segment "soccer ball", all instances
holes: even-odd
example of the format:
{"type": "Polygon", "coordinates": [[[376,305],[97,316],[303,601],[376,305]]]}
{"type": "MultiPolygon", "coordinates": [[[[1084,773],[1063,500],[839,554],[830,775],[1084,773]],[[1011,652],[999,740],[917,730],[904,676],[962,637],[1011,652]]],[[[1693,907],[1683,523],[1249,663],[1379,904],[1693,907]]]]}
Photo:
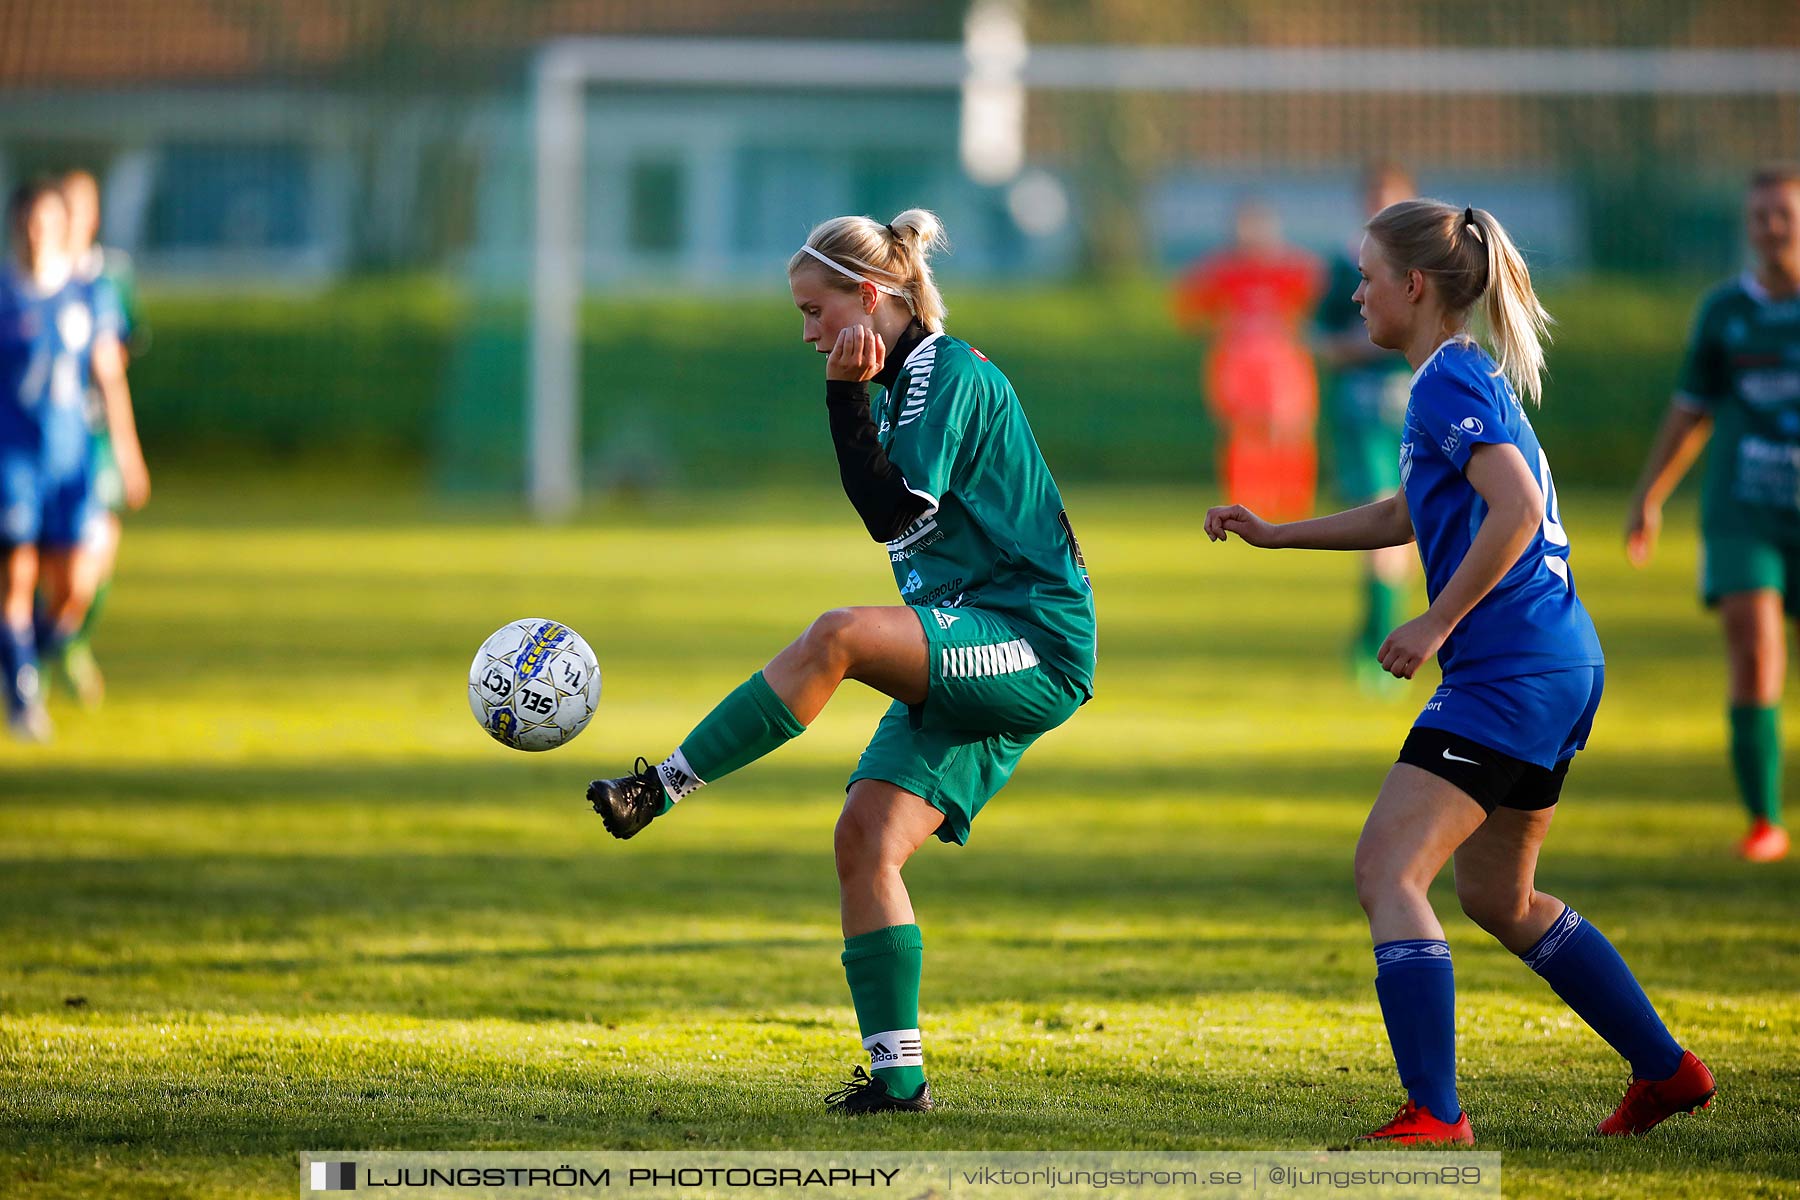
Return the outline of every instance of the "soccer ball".
{"type": "Polygon", "coordinates": [[[576,736],[591,720],[601,694],[601,672],[591,648],[579,635],[562,623],[536,618],[512,621],[487,638],[475,656],[469,673],[468,697],[475,719],[497,740],[511,748],[540,752],[560,746],[576,736]]]}

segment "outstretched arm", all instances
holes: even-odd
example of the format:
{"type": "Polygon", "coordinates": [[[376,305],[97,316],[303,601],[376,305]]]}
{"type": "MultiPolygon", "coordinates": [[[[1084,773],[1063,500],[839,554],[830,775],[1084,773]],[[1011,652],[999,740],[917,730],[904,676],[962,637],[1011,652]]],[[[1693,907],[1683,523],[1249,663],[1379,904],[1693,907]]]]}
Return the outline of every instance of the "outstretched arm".
{"type": "Polygon", "coordinates": [[[107,424],[122,479],[126,503],[133,510],[141,509],[147,502],[150,494],[150,480],[137,432],[134,411],[125,372],[125,355],[118,337],[106,336],[95,341],[92,363],[95,380],[105,404],[107,424]]]}
{"type": "Polygon", "coordinates": [[[1662,506],[1706,444],[1712,429],[1711,415],[1678,399],[1670,407],[1652,445],[1628,509],[1625,530],[1626,554],[1633,565],[1641,567],[1647,564],[1654,550],[1662,522],[1662,506]]]}
{"type": "Polygon", "coordinates": [[[1396,493],[1390,497],[1332,515],[1278,525],[1265,521],[1240,504],[1210,508],[1205,519],[1205,532],[1212,541],[1223,541],[1232,533],[1250,545],[1267,548],[1346,550],[1367,550],[1410,543],[1415,536],[1403,494],[1396,493]]]}

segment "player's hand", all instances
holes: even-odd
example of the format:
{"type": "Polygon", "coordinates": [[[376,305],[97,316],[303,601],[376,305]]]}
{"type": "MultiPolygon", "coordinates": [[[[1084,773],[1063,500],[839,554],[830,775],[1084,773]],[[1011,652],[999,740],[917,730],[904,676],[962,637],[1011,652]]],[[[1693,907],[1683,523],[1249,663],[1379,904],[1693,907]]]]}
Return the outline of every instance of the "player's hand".
{"type": "Polygon", "coordinates": [[[1278,527],[1264,520],[1243,506],[1235,504],[1208,509],[1203,526],[1209,539],[1215,541],[1227,541],[1227,535],[1234,534],[1249,545],[1265,548],[1274,548],[1279,546],[1278,527]]]}
{"type": "Polygon", "coordinates": [[[867,381],[878,374],[885,362],[886,348],[882,340],[871,328],[861,325],[850,325],[841,330],[828,359],[826,373],[827,380],[867,381]]]}
{"type": "Polygon", "coordinates": [[[1659,538],[1662,521],[1661,507],[1644,500],[1634,501],[1627,518],[1624,531],[1625,549],[1628,560],[1634,567],[1643,568],[1649,563],[1659,538]]]}
{"type": "Polygon", "coordinates": [[[141,510],[148,503],[151,488],[148,470],[141,456],[120,458],[119,464],[125,502],[128,508],[133,511],[141,510]]]}
{"type": "Polygon", "coordinates": [[[1403,624],[1390,633],[1378,651],[1378,660],[1383,669],[1400,679],[1412,679],[1419,668],[1437,654],[1451,630],[1441,628],[1438,621],[1428,612],[1403,624]]]}

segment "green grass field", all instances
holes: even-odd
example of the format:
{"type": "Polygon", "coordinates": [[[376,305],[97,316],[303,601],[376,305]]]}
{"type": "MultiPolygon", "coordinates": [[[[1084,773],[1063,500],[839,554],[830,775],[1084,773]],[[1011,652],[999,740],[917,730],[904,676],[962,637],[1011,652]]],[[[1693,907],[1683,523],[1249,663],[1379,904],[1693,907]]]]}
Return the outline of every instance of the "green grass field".
{"type": "MultiPolygon", "coordinates": [[[[611,842],[581,799],[587,779],[666,752],[701,713],[830,603],[891,603],[887,564],[834,492],[709,496],[595,511],[577,530],[545,535],[507,517],[450,516],[329,481],[276,481],[257,491],[171,477],[128,536],[122,582],[100,644],[113,695],[97,717],[58,708],[60,740],[47,750],[0,745],[0,1196],[292,1196],[297,1152],[310,1148],[1309,1148],[1335,1144],[1390,1115],[1400,1098],[1371,985],[1373,967],[1349,872],[1361,818],[1429,683],[1390,705],[1360,698],[1342,666],[1355,566],[1349,556],[1266,554],[1202,541],[1200,492],[1078,491],[1070,500],[1097,582],[1102,625],[1100,697],[1042,742],[961,850],[930,845],[907,873],[926,936],[925,1025],[939,1112],[923,1120],[832,1118],[818,1100],[861,1056],[840,966],[830,834],[844,779],[881,706],[852,685],[798,743],[702,794],[630,845],[611,842]],[[507,618],[560,617],[588,636],[608,672],[601,716],[575,746],[540,757],[500,749],[468,717],[462,683],[473,648],[507,618]]],[[[1509,1196],[1794,1196],[1800,1184],[1800,864],[1745,868],[1728,853],[1741,824],[1724,765],[1719,639],[1690,596],[1694,546],[1682,520],[1650,573],[1629,573],[1616,550],[1617,498],[1566,495],[1579,579],[1610,652],[1608,699],[1546,852],[1540,879],[1611,935],[1681,1038],[1713,1063],[1723,1088],[1714,1109],[1623,1145],[1589,1135],[1624,1087],[1626,1070],[1526,969],[1457,914],[1446,877],[1439,900],[1458,961],[1463,1094],[1484,1148],[1503,1151],[1509,1196]]]]}

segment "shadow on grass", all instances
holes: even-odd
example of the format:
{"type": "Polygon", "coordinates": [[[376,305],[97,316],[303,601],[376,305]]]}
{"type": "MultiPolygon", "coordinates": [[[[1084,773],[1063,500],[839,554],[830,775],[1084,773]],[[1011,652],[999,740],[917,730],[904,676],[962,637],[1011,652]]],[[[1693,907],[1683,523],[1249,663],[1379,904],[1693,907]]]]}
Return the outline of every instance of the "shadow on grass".
{"type": "MultiPolygon", "coordinates": [[[[104,809],[142,816],[144,804],[164,801],[241,810],[248,804],[306,799],[328,810],[350,801],[369,803],[372,811],[424,807],[443,812],[504,802],[521,794],[565,794],[576,811],[589,773],[605,762],[514,756],[462,763],[410,761],[268,766],[260,764],[179,764],[151,767],[14,765],[6,770],[0,810],[104,809]]],[[[1191,797],[1197,812],[1224,801],[1237,807],[1217,819],[1254,821],[1263,802],[1347,800],[1366,809],[1393,759],[1394,747],[1374,747],[1365,752],[1223,757],[1200,765],[1131,761],[1127,766],[1072,765],[1041,754],[1025,761],[1016,784],[994,803],[1025,806],[1074,797],[1098,820],[1132,820],[1144,796],[1191,797]]],[[[1720,791],[1722,766],[1708,757],[1599,749],[1584,752],[1572,773],[1561,811],[1614,802],[1636,805],[1645,797],[1667,806],[1676,797],[1709,796],[1720,791]]],[[[707,803],[734,806],[778,792],[785,798],[841,798],[852,761],[831,765],[775,759],[759,766],[755,775],[707,792],[707,803]]]]}
{"type": "MultiPolygon", "coordinates": [[[[412,1014],[579,1019],[601,1005],[635,1013],[660,1006],[737,1008],[838,1002],[830,960],[837,950],[830,826],[842,768],[799,763],[761,770],[626,847],[609,841],[573,794],[567,811],[506,797],[570,787],[566,768],[511,761],[490,764],[19,770],[10,774],[0,813],[71,813],[94,850],[0,859],[0,985],[14,991],[9,1007],[44,1010],[78,994],[98,1010],[149,1012],[172,1008],[312,1012],[347,1006],[412,1014]],[[158,829],[162,820],[201,823],[192,829],[158,829]],[[109,849],[109,821],[128,850],[109,849]]],[[[1060,999],[1156,998],[1251,986],[1303,995],[1343,993],[1367,984],[1349,859],[1365,798],[1345,786],[1364,766],[1291,756],[1196,770],[1030,766],[962,851],[930,844],[906,869],[922,923],[953,969],[939,985],[946,1002],[996,1002],[1051,989],[1060,999]]],[[[1694,947],[1721,934],[1763,977],[1792,979],[1777,960],[1800,951],[1784,873],[1747,871],[1727,858],[1672,854],[1641,835],[1621,844],[1593,822],[1545,856],[1543,883],[1609,927],[1617,914],[1635,963],[1654,965],[1663,983],[1707,988],[1717,961],[1694,947]]],[[[1640,820],[1639,790],[1712,769],[1673,755],[1661,762],[1600,760],[1590,777],[1606,790],[1565,806],[1640,820]]],[[[1663,801],[1660,820],[1679,823],[1680,808],[1663,801]]]]}

